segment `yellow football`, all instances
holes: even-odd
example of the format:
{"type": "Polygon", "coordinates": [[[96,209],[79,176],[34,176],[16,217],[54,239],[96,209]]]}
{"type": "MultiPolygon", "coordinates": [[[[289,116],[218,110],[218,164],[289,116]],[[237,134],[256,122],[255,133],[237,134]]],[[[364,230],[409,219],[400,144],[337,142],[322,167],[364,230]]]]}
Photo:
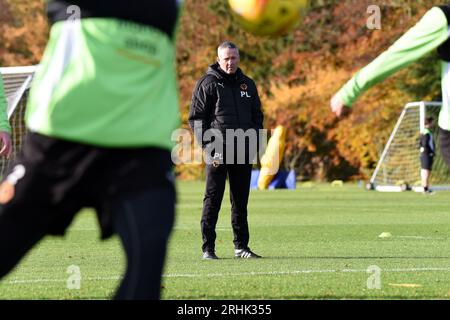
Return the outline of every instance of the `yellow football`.
{"type": "Polygon", "coordinates": [[[303,18],[309,7],[309,0],[227,0],[232,12],[236,17],[242,27],[247,31],[253,34],[261,36],[277,36],[285,34],[294,28],[303,18]]]}

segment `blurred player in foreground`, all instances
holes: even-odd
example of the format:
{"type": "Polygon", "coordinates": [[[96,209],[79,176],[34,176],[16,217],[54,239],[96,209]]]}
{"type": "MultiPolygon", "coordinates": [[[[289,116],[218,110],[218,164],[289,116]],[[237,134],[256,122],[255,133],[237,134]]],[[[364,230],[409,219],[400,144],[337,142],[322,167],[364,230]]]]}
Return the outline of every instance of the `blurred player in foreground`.
{"type": "Polygon", "coordinates": [[[26,113],[26,124],[30,132],[21,153],[9,171],[0,187],[0,277],[6,275],[34,245],[47,235],[63,235],[77,213],[84,207],[95,207],[104,240],[116,232],[120,238],[127,257],[126,273],[115,295],[115,299],[159,299],[161,275],[166,252],[166,246],[173,225],[175,196],[171,157],[171,132],[179,126],[178,92],[176,80],[174,33],[179,10],[177,0],[130,1],[77,0],[67,1],[55,0],[48,3],[48,15],[52,25],[49,41],[42,61],[34,80],[26,113]]]}

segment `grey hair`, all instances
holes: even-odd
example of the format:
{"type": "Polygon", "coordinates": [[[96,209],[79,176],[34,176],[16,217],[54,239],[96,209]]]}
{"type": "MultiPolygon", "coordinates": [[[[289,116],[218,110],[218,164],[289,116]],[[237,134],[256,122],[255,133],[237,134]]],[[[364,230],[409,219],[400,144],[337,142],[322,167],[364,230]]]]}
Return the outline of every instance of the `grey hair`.
{"type": "Polygon", "coordinates": [[[236,49],[239,55],[239,50],[238,48],[233,42],[229,41],[224,41],[219,45],[217,51],[219,56],[219,51],[223,49],[229,48],[230,49],[236,49]]]}

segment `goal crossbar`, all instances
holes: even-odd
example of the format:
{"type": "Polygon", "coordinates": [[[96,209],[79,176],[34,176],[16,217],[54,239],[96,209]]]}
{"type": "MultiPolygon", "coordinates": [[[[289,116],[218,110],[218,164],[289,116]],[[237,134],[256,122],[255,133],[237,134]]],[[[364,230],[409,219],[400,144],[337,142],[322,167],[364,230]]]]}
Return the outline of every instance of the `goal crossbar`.
{"type": "Polygon", "coordinates": [[[0,68],[0,76],[2,77],[7,103],[7,114],[12,130],[11,135],[13,147],[10,159],[0,158],[0,178],[4,176],[7,168],[14,159],[22,147],[22,144],[26,136],[27,132],[24,121],[24,117],[25,113],[29,90],[35,73],[37,69],[37,66],[26,66],[22,67],[6,67],[0,68]]]}
{"type": "Polygon", "coordinates": [[[8,104],[7,113],[8,115],[8,119],[10,119],[16,108],[18,104],[22,98],[25,92],[30,88],[33,77],[36,70],[38,66],[26,66],[24,67],[6,67],[0,68],[0,73],[3,78],[4,88],[8,104]]]}

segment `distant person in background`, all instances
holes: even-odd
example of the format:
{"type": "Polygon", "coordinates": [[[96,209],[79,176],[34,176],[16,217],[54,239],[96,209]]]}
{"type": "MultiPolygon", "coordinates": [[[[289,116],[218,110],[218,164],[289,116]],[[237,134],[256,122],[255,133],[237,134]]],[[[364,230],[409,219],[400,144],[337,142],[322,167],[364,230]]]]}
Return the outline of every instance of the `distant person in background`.
{"type": "Polygon", "coordinates": [[[435,146],[432,133],[432,129],[434,124],[434,119],[430,117],[425,119],[425,127],[420,136],[420,151],[421,173],[421,180],[424,193],[431,193],[431,190],[429,188],[429,181],[432,168],[435,151],[435,146]]]}
{"type": "Polygon", "coordinates": [[[9,158],[12,151],[12,144],[10,135],[11,133],[11,128],[8,120],[7,111],[7,103],[6,96],[4,92],[4,89],[2,76],[0,73],[0,140],[1,144],[0,155],[4,157],[9,158]]]}
{"type": "Polygon", "coordinates": [[[180,1],[174,0],[107,0],[53,0],[48,3],[48,14],[51,25],[50,38],[32,85],[25,118],[29,133],[22,150],[0,186],[0,278],[8,274],[36,244],[47,235],[63,235],[79,211],[86,207],[94,208],[97,214],[103,240],[117,233],[121,241],[126,255],[125,274],[115,295],[116,299],[156,299],[160,297],[162,271],[169,237],[174,222],[175,204],[175,190],[171,156],[172,143],[171,134],[180,125],[177,81],[175,63],[175,37],[180,1]]]}
{"type": "Polygon", "coordinates": [[[331,110],[339,117],[355,102],[362,93],[391,75],[412,63],[433,50],[437,48],[442,61],[442,90],[443,102],[439,117],[439,135],[440,151],[447,165],[450,167],[450,42],[449,38],[450,12],[450,5],[443,5],[434,7],[425,13],[421,20],[413,27],[409,30],[388,49],[368,65],[356,73],[333,97],[330,102],[331,110]]]}

